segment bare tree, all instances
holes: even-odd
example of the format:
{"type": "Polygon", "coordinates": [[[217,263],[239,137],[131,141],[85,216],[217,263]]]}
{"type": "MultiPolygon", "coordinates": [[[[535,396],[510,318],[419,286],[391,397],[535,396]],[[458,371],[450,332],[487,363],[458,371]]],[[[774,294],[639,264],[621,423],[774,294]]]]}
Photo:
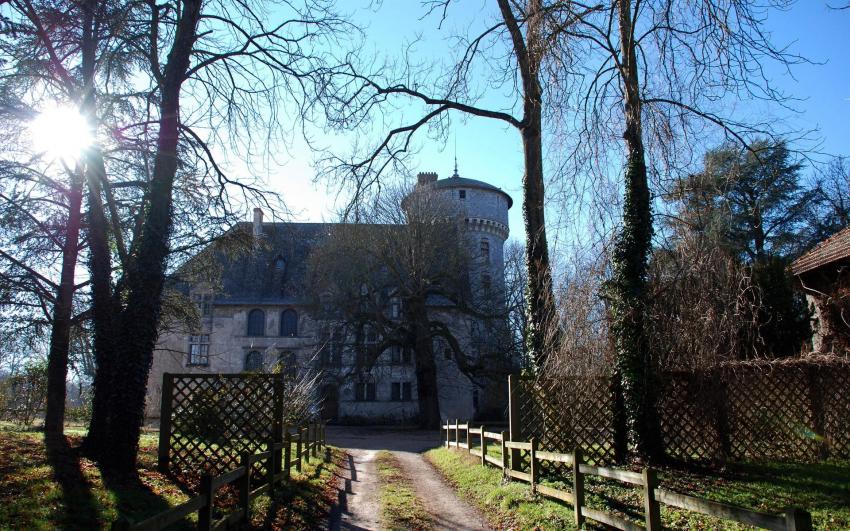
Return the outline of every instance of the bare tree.
{"type": "Polygon", "coordinates": [[[488,380],[504,378],[510,361],[503,349],[507,340],[501,283],[495,282],[490,286],[471,286],[471,279],[481,277],[475,273],[481,266],[470,253],[463,222],[455,206],[437,191],[422,187],[412,189],[392,189],[384,192],[371,209],[359,212],[359,223],[340,224],[311,257],[312,289],[319,308],[327,308],[325,317],[338,338],[360,352],[355,371],[370,371],[382,352],[393,347],[411,353],[416,375],[420,422],[423,427],[434,428],[441,423],[434,344],[437,339],[449,348],[458,367],[470,380],[483,386],[488,380]],[[469,340],[470,328],[477,329],[479,335],[469,340]]]}
{"type": "Polygon", "coordinates": [[[649,1],[616,0],[600,6],[562,33],[563,43],[584,59],[580,74],[575,77],[578,137],[569,158],[580,166],[598,160],[598,155],[614,148],[610,141],[622,136],[624,151],[622,223],[612,252],[612,276],[606,287],[612,319],[611,328],[615,346],[618,377],[622,380],[630,443],[637,456],[651,460],[662,459],[663,453],[655,408],[655,360],[649,355],[647,320],[647,270],[653,234],[651,176],[662,178],[693,153],[690,148],[711,128],[746,145],[753,134],[776,135],[770,124],[762,120],[747,121],[724,105],[728,98],[787,104],[789,99],[773,88],[762,67],[767,61],[787,66],[802,60],[773,45],[762,27],[768,7],[783,7],[785,2],[760,3],[743,0],[689,4],[667,0],[649,1]]]}
{"type": "MultiPolygon", "coordinates": [[[[526,239],[525,258],[527,277],[527,350],[538,366],[543,364],[546,350],[545,336],[554,329],[555,306],[545,216],[544,154],[543,145],[544,115],[555,113],[558,91],[541,83],[546,73],[568,65],[570,53],[550,46],[551,41],[579,19],[596,9],[566,2],[521,1],[496,0],[498,11],[477,35],[457,37],[460,53],[445,75],[441,65],[423,69],[410,60],[398,69],[384,63],[374,67],[352,66],[348,73],[349,79],[336,93],[339,107],[334,119],[342,127],[371,124],[398,100],[424,106],[422,115],[389,131],[374,146],[347,159],[335,157],[326,162],[335,170],[330,175],[341,176],[352,184],[354,203],[358,201],[369,187],[378,183],[385,170],[402,164],[415,134],[423,129],[431,128],[446,133],[450,112],[495,120],[516,129],[521,138],[524,158],[523,193],[523,216],[526,239]],[[480,103],[483,93],[501,90],[517,95],[502,107],[488,107],[480,103]],[[435,71],[440,73],[431,81],[435,71]]],[[[441,23],[451,7],[451,0],[427,1],[428,14],[441,13],[441,23]]]]}

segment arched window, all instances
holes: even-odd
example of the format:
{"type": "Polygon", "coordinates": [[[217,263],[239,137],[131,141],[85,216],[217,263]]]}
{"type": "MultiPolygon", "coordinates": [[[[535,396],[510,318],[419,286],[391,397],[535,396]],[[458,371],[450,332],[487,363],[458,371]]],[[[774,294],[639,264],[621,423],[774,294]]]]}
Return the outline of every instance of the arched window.
{"type": "Polygon", "coordinates": [[[280,330],[280,335],[284,337],[293,337],[297,336],[298,330],[298,316],[296,311],[292,309],[286,309],[281,313],[280,330]]]}
{"type": "Polygon", "coordinates": [[[257,309],[252,309],[248,315],[247,336],[252,336],[256,337],[265,335],[265,314],[263,310],[257,309]]]}
{"type": "Polygon", "coordinates": [[[278,255],[275,259],[274,262],[274,266],[276,270],[280,271],[284,271],[286,267],[286,262],[282,255],[278,255]]]}
{"type": "Polygon", "coordinates": [[[258,371],[262,369],[263,363],[263,357],[260,351],[253,350],[247,353],[245,360],[244,369],[246,371],[258,371]]]}

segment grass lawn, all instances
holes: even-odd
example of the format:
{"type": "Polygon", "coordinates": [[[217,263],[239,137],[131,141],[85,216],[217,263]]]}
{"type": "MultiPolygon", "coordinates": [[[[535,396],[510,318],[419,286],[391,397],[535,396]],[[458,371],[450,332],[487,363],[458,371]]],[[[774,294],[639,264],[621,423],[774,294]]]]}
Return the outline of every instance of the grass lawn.
{"type": "Polygon", "coordinates": [[[381,506],[380,520],[382,529],[393,531],[416,530],[426,530],[432,528],[430,516],[425,509],[420,499],[418,499],[409,478],[405,477],[396,458],[389,451],[380,451],[376,457],[376,464],[380,486],[379,495],[381,506]]]}
{"type": "MultiPolygon", "coordinates": [[[[677,470],[665,470],[660,473],[661,485],[672,490],[728,503],[767,513],[781,514],[789,506],[801,507],[812,512],[814,528],[826,530],[850,530],[850,461],[813,464],[795,464],[779,463],[734,465],[721,472],[696,473],[677,470]]],[[[505,527],[555,529],[572,528],[573,514],[568,505],[542,498],[532,499],[528,485],[520,482],[503,483],[500,469],[493,467],[482,468],[479,459],[462,451],[439,448],[428,452],[427,456],[464,497],[476,504],[487,514],[493,524],[505,527]]],[[[610,511],[638,522],[642,519],[642,494],[640,489],[602,478],[587,476],[587,503],[591,507],[610,511]]],[[[682,529],[749,529],[741,525],[662,505],[662,521],[665,528],[682,529]]],[[[570,483],[544,482],[570,492],[570,483]]]]}
{"type": "MultiPolygon", "coordinates": [[[[50,530],[55,529],[89,530],[106,529],[121,515],[136,523],[189,499],[190,494],[171,478],[156,471],[156,433],[142,434],[137,478],[113,480],[103,475],[95,463],[80,456],[78,450],[83,434],[72,427],[64,441],[46,444],[42,433],[33,431],[16,431],[0,425],[0,529],[50,530]]],[[[292,481],[279,489],[274,501],[265,496],[254,501],[256,510],[252,514],[251,528],[266,529],[313,527],[324,520],[331,503],[335,500],[335,471],[340,456],[339,451],[331,450],[332,461],[327,464],[316,458],[304,466],[301,474],[293,473],[292,481]]],[[[224,505],[228,504],[227,493],[222,491],[224,505]]]]}

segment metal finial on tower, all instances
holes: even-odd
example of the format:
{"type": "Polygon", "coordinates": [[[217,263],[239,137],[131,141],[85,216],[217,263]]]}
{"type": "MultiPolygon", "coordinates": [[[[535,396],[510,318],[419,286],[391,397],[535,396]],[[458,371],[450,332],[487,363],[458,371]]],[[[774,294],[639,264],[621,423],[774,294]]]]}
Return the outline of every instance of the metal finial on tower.
{"type": "Polygon", "coordinates": [[[454,178],[459,178],[457,161],[457,157],[455,154],[454,163],[454,172],[452,176],[454,178]]]}

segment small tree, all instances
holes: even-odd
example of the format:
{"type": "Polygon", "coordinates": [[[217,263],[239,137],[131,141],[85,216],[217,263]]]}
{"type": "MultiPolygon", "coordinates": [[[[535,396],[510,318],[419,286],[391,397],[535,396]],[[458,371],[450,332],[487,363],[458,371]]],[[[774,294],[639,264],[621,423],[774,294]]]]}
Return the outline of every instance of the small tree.
{"type": "Polygon", "coordinates": [[[32,362],[25,365],[21,373],[8,378],[3,382],[5,399],[5,408],[10,419],[22,426],[30,427],[40,413],[44,410],[47,390],[47,364],[43,362],[32,362]]]}

